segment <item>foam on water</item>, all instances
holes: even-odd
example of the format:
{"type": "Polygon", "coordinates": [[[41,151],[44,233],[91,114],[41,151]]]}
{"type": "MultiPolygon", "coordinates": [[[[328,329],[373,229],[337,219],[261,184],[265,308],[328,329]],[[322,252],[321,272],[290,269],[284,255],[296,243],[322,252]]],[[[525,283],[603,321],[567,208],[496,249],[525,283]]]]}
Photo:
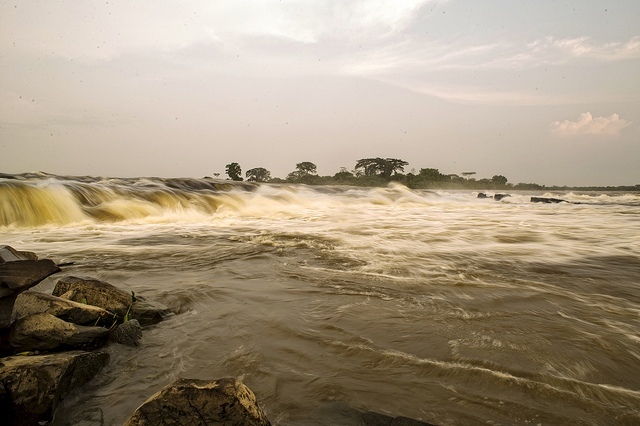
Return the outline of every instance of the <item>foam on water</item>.
{"type": "MultiPolygon", "coordinates": [[[[64,273],[98,278],[164,303],[180,314],[145,331],[142,346],[133,350],[111,345],[112,365],[80,394],[63,403],[56,425],[90,423],[99,410],[105,424],[121,424],[142,401],[176,377],[242,376],[258,396],[271,418],[284,424],[350,424],[344,410],[331,410],[336,400],[348,407],[419,418],[438,424],[492,423],[497,424],[536,423],[637,424],[640,420],[640,348],[640,194],[624,194],[515,192],[500,201],[479,198],[471,191],[418,191],[395,185],[384,188],[321,187],[238,184],[208,179],[127,179],[58,177],[42,174],[0,178],[0,242],[63,262],[75,262],[64,273]],[[556,204],[530,203],[531,196],[562,198],[569,202],[556,204]]],[[[52,278],[40,284],[40,289],[51,290],[52,278]]]]}

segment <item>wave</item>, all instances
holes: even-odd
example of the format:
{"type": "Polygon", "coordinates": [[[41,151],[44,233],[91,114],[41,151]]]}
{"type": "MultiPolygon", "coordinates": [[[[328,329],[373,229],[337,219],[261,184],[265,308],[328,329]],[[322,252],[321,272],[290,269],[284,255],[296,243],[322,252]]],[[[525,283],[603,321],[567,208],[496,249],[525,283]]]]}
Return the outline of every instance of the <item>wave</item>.
{"type": "MultiPolygon", "coordinates": [[[[40,172],[16,175],[0,174],[0,227],[35,227],[51,225],[129,221],[145,221],[162,222],[211,220],[213,216],[305,216],[315,211],[344,210],[346,214],[353,209],[362,210],[401,205],[406,208],[447,207],[477,207],[495,201],[476,199],[477,194],[466,191],[441,191],[411,190],[399,184],[392,184],[383,188],[371,188],[336,186],[314,186],[279,184],[255,184],[247,182],[236,182],[207,178],[112,178],[85,176],[75,177],[52,175],[40,172]]],[[[563,195],[567,201],[579,204],[595,204],[640,205],[640,194],[580,194],[568,193],[563,195]]],[[[503,198],[501,202],[512,204],[529,203],[530,193],[515,193],[510,197],[503,198]]],[[[543,196],[559,196],[554,193],[548,193],[543,196]]]]}

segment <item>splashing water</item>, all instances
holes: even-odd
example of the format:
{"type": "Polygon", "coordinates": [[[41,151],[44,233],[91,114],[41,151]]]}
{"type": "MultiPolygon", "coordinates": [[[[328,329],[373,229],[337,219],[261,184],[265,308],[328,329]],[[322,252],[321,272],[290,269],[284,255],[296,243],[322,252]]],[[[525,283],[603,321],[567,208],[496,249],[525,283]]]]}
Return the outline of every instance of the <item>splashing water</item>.
{"type": "MultiPolygon", "coordinates": [[[[460,191],[414,191],[398,185],[385,188],[318,187],[238,184],[207,179],[140,179],[75,178],[34,174],[0,177],[0,242],[63,262],[76,262],[65,273],[99,278],[170,306],[178,315],[145,331],[141,348],[108,347],[112,364],[80,393],[67,398],[57,415],[54,424],[121,424],[148,396],[179,376],[205,378],[240,375],[258,397],[273,423],[282,425],[351,424],[354,410],[370,410],[416,418],[438,424],[523,423],[638,424],[640,415],[640,193],[513,193],[500,201],[477,199],[475,193],[460,191]],[[562,198],[572,203],[536,204],[529,202],[531,195],[562,198]]],[[[53,286],[55,276],[38,286],[45,292],[53,286]]]]}

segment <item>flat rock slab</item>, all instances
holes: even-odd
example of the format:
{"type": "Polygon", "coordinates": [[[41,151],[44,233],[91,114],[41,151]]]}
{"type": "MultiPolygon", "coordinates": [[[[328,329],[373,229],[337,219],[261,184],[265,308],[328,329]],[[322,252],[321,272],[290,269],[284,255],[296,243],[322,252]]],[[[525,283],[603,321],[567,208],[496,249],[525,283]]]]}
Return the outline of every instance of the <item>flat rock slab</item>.
{"type": "Polygon", "coordinates": [[[60,278],[53,291],[53,295],[78,302],[100,307],[116,314],[122,321],[131,306],[130,316],[138,320],[142,326],[158,323],[171,314],[168,308],[158,303],[148,301],[137,295],[136,300],[132,305],[132,295],[106,282],[90,278],[68,276],[60,278]]]}
{"type": "Polygon", "coordinates": [[[37,255],[33,252],[21,251],[16,250],[12,247],[7,245],[0,245],[0,263],[23,260],[36,260],[38,259],[37,255]]]}
{"type": "Polygon", "coordinates": [[[60,271],[60,269],[52,260],[46,259],[38,260],[36,254],[29,252],[22,252],[16,251],[11,246],[0,246],[0,328],[4,328],[9,326],[11,322],[11,315],[15,299],[20,293],[36,285],[49,276],[60,271]]]}
{"type": "MultiPolygon", "coordinates": [[[[2,411],[1,425],[36,425],[40,422],[49,422],[62,399],[71,392],[79,388],[93,378],[109,361],[109,354],[101,352],[93,352],[73,351],[58,354],[31,356],[13,356],[0,359],[0,383],[4,391],[4,397],[0,399],[2,411]]],[[[2,393],[0,388],[0,397],[2,393]]]]}
{"type": "Polygon", "coordinates": [[[252,391],[236,378],[223,378],[217,380],[209,381],[190,379],[179,379],[151,397],[135,411],[131,418],[126,422],[124,426],[133,426],[206,425],[230,425],[264,426],[271,425],[265,414],[258,406],[255,396],[252,391]]]}
{"type": "Polygon", "coordinates": [[[36,313],[47,313],[52,315],[65,321],[80,325],[97,325],[110,327],[115,320],[115,314],[96,306],[80,303],[43,293],[30,291],[27,291],[22,293],[17,297],[13,308],[12,321],[36,313]]]}
{"type": "Polygon", "coordinates": [[[9,340],[10,344],[18,351],[52,351],[66,349],[90,349],[95,348],[106,342],[108,335],[108,329],[101,327],[81,326],[69,323],[46,313],[38,313],[19,319],[12,325],[9,340]]]}

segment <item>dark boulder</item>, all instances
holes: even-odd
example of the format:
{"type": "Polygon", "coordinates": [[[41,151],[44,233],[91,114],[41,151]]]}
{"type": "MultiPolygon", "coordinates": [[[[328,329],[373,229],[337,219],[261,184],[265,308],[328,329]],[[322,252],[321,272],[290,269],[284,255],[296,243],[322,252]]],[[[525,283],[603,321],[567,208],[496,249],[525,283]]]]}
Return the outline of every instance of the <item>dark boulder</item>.
{"type": "Polygon", "coordinates": [[[128,315],[138,320],[141,325],[146,325],[158,323],[172,313],[167,307],[155,302],[148,301],[143,298],[124,291],[106,282],[95,279],[68,276],[60,279],[53,290],[53,295],[78,302],[100,307],[117,315],[121,321],[128,315]]]}
{"type": "Polygon", "coordinates": [[[557,203],[566,202],[566,200],[554,198],[544,197],[531,197],[530,201],[533,203],[546,203],[548,204],[553,203],[557,203]]]}
{"type": "Polygon", "coordinates": [[[128,346],[134,347],[139,345],[140,340],[142,337],[142,332],[141,327],[137,319],[133,319],[119,325],[111,332],[109,339],[114,342],[128,346]]]}
{"type": "Polygon", "coordinates": [[[19,319],[12,325],[9,340],[11,345],[17,352],[24,351],[52,351],[68,349],[93,349],[105,343],[108,336],[108,329],[101,327],[81,326],[69,323],[46,313],[38,313],[19,319]]]}
{"type": "Polygon", "coordinates": [[[477,198],[482,199],[492,198],[493,197],[484,193],[478,193],[477,198]]]}
{"type": "Polygon", "coordinates": [[[507,197],[511,197],[511,195],[509,194],[495,194],[494,196],[494,200],[497,201],[503,200],[502,199],[507,197]]]}
{"type": "Polygon", "coordinates": [[[157,426],[180,425],[207,425],[211,424],[228,425],[253,425],[260,426],[271,425],[264,412],[259,408],[254,393],[240,381],[234,378],[223,378],[212,381],[189,379],[179,379],[151,397],[135,411],[131,418],[126,422],[124,426],[139,426],[150,425],[157,426]]]}
{"type": "Polygon", "coordinates": [[[1,424],[9,426],[18,425],[31,425],[44,424],[49,422],[62,399],[71,392],[79,388],[94,377],[108,362],[110,356],[106,353],[96,352],[73,351],[58,354],[31,356],[13,356],[0,359],[0,385],[4,390],[4,397],[0,388],[1,424]]]}

